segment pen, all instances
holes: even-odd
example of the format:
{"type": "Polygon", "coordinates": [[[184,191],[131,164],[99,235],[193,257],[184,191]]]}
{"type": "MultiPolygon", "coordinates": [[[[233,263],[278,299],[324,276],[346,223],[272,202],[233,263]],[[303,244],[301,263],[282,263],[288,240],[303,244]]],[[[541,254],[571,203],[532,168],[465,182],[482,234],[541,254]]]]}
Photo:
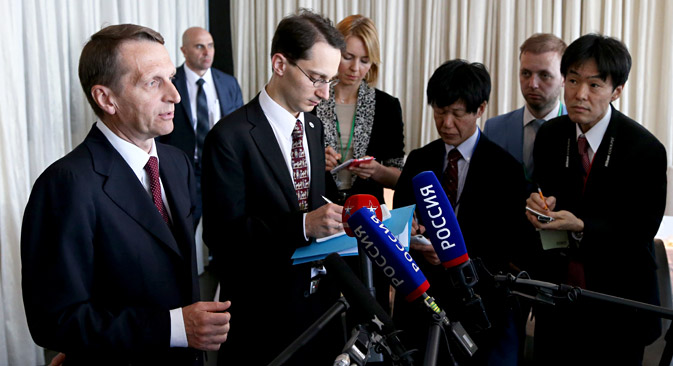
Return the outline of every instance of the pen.
{"type": "Polygon", "coordinates": [[[333,202],[324,196],[320,196],[324,199],[325,202],[329,203],[333,203],[333,202]]]}
{"type": "Polygon", "coordinates": [[[541,198],[542,199],[544,204],[544,208],[547,210],[549,209],[546,203],[546,200],[542,192],[540,187],[538,185],[538,192],[541,198]]]}

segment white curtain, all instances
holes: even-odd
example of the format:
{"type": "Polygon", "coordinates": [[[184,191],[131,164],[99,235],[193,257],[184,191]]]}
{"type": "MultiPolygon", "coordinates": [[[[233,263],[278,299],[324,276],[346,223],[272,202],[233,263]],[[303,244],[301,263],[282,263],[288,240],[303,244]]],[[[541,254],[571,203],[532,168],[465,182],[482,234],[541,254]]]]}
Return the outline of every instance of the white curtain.
{"type": "Polygon", "coordinates": [[[0,0],[0,8],[4,14],[0,23],[0,50],[0,69],[4,70],[0,94],[0,365],[39,365],[45,362],[41,349],[34,344],[27,328],[21,293],[20,260],[20,235],[22,215],[34,180],[50,164],[67,153],[83,140],[95,119],[79,83],[77,70],[80,52],[88,37],[106,25],[124,23],[134,23],[147,26],[160,32],[164,36],[167,49],[176,65],[184,61],[179,49],[182,31],[191,26],[207,26],[207,0],[0,0]]]}
{"type": "Polygon", "coordinates": [[[383,65],[377,87],[400,99],[404,113],[406,152],[438,138],[425,94],[425,86],[433,71],[443,62],[455,58],[484,63],[492,76],[492,92],[484,119],[522,107],[524,102],[518,83],[518,48],[525,39],[537,32],[554,33],[569,43],[581,35],[591,32],[598,32],[619,38],[627,45],[633,57],[633,67],[622,97],[614,104],[617,108],[641,123],[658,137],[668,149],[670,162],[673,140],[673,46],[673,2],[662,0],[438,0],[302,0],[232,0],[231,12],[235,74],[241,84],[244,100],[253,98],[270,78],[270,44],[276,24],[285,16],[302,7],[310,8],[330,18],[336,23],[348,15],[358,13],[372,18],[379,30],[383,65]]]}

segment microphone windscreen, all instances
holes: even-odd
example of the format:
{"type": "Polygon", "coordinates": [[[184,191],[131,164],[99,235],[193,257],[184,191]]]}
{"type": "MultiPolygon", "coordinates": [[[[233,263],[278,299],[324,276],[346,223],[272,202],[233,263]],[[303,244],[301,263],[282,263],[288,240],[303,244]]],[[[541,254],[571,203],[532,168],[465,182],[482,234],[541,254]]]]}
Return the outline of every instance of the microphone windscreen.
{"type": "Polygon", "coordinates": [[[343,259],[338,253],[332,253],[326,257],[324,263],[328,276],[334,277],[342,293],[351,306],[351,311],[354,312],[360,321],[365,321],[378,328],[378,331],[383,335],[389,334],[395,330],[392,320],[383,308],[379,305],[360,280],[353,272],[343,259]]]}
{"type": "Polygon", "coordinates": [[[360,246],[360,252],[364,251],[371,260],[373,265],[379,268],[397,290],[401,292],[410,303],[426,292],[429,287],[429,283],[411,256],[398,240],[374,214],[364,207],[352,214],[348,222],[360,246]]]}
{"type": "Polygon", "coordinates": [[[453,209],[441,185],[432,171],[426,171],[418,174],[412,180],[413,188],[416,200],[417,211],[424,225],[430,240],[443,266],[449,268],[459,265],[469,260],[463,236],[453,209]]]}
{"type": "Polygon", "coordinates": [[[375,196],[366,194],[357,194],[351,196],[345,201],[342,214],[342,223],[347,236],[354,237],[354,235],[348,224],[348,220],[353,213],[364,207],[375,213],[377,218],[382,222],[382,211],[379,202],[375,196]]]}

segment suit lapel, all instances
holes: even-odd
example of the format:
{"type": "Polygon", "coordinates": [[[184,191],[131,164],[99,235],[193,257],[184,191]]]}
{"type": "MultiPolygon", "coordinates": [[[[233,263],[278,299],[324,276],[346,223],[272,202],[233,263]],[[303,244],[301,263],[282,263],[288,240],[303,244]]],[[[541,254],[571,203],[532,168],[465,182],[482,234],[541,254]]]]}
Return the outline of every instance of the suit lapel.
{"type": "Polygon", "coordinates": [[[181,102],[180,102],[183,106],[187,115],[187,119],[190,121],[192,126],[195,126],[195,123],[192,119],[191,105],[187,87],[186,76],[183,63],[183,66],[178,67],[175,75],[175,79],[174,83],[179,93],[182,97],[181,102]]]}
{"type": "Polygon", "coordinates": [[[113,202],[145,229],[166,245],[177,254],[181,255],[175,239],[168,226],[164,221],[137,177],[121,156],[112,146],[98,128],[94,126],[85,141],[92,155],[94,169],[97,173],[107,177],[103,185],[103,190],[113,202]]]}
{"type": "MultiPolygon", "coordinates": [[[[307,138],[310,159],[308,163],[311,167],[311,172],[309,196],[309,208],[317,205],[312,204],[314,200],[323,198],[317,198],[315,192],[321,191],[318,186],[319,184],[319,176],[325,169],[324,163],[320,157],[324,156],[325,152],[324,144],[322,136],[322,130],[318,124],[317,126],[318,121],[312,122],[309,114],[304,112],[305,122],[305,131],[307,138]]],[[[322,205],[322,200],[321,202],[317,206],[322,205]]]]}
{"type": "MultiPolygon", "coordinates": [[[[190,199],[191,195],[186,184],[187,176],[187,170],[179,168],[178,163],[174,160],[172,156],[166,153],[163,146],[157,144],[157,151],[159,158],[160,177],[166,193],[167,202],[170,206],[173,225],[173,234],[178,243],[187,243],[191,244],[193,241],[193,230],[188,229],[188,225],[193,225],[193,221],[187,219],[193,207],[190,199]]],[[[193,244],[188,246],[180,248],[185,257],[191,258],[193,244]]]]}
{"type": "Polygon", "coordinates": [[[220,109],[220,116],[223,117],[225,116],[224,106],[230,104],[228,103],[232,103],[228,100],[227,100],[223,90],[222,89],[222,83],[220,75],[213,70],[215,69],[211,69],[211,73],[219,102],[218,104],[220,109]]]}
{"type": "Polygon", "coordinates": [[[605,174],[611,163],[613,152],[618,141],[616,137],[619,124],[621,123],[621,113],[613,108],[611,117],[607,129],[595,154],[591,165],[591,169],[585,187],[585,192],[590,189],[591,183],[605,174]]]}
{"type": "Polygon", "coordinates": [[[264,114],[259,103],[258,95],[250,104],[247,108],[247,112],[248,120],[253,126],[250,132],[252,138],[275,178],[277,183],[287,200],[292,203],[293,207],[298,207],[299,203],[295,192],[293,179],[288,171],[287,166],[273,131],[268,120],[264,114]]]}

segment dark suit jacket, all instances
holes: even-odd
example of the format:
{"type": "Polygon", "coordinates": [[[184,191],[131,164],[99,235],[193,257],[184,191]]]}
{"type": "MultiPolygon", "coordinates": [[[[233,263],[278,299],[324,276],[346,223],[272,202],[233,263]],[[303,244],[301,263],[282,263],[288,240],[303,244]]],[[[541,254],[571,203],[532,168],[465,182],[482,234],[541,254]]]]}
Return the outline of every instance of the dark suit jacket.
{"type": "MultiPolygon", "coordinates": [[[[337,297],[337,292],[328,292],[329,287],[325,279],[321,280],[319,293],[305,297],[311,278],[309,265],[292,266],[291,256],[296,248],[308,244],[303,235],[303,215],[300,211],[292,179],[272,129],[262,110],[257,97],[218,123],[207,136],[204,149],[202,178],[204,218],[204,241],[213,254],[214,266],[221,280],[221,298],[232,300],[232,316],[240,326],[233,330],[220,351],[218,362],[238,362],[243,359],[249,364],[267,364],[274,358],[319,316],[337,297]],[[259,347],[251,353],[251,347],[259,347]]],[[[315,116],[305,113],[305,133],[308,141],[311,169],[309,200],[309,212],[325,204],[321,197],[325,191],[325,168],[322,125],[315,116]]],[[[305,347],[299,353],[303,355],[310,351],[317,353],[326,346],[336,347],[338,353],[342,344],[319,344],[305,347]]],[[[322,357],[329,356],[333,362],[335,355],[322,353],[322,357]]]]}
{"type": "Polygon", "coordinates": [[[191,215],[194,205],[194,180],[189,161],[182,152],[170,146],[157,144],[161,176],[173,220],[173,231],[166,224],[135,174],[98,128],[94,126],[82,144],[46,169],[35,183],[24,215],[21,244],[24,305],[31,334],[38,345],[66,353],[68,364],[156,364],[179,365],[192,364],[197,352],[189,349],[169,348],[170,332],[169,310],[188,305],[199,299],[191,215]]]}
{"type": "MultiPolygon", "coordinates": [[[[568,210],[584,221],[584,235],[578,250],[545,252],[539,259],[542,264],[541,278],[556,283],[565,282],[567,271],[567,254],[584,263],[586,286],[590,290],[648,303],[659,304],[653,244],[653,239],[658,229],[664,212],[666,197],[666,152],[662,144],[642,126],[613,108],[610,122],[596,154],[585,187],[583,181],[581,164],[576,141],[576,125],[566,115],[547,122],[539,130],[535,145],[534,156],[536,169],[534,177],[546,195],[558,198],[555,210],[568,210]]],[[[585,313],[593,319],[572,328],[578,334],[584,334],[589,339],[604,339],[609,335],[633,340],[632,345],[651,343],[661,331],[655,318],[638,317],[623,310],[602,304],[599,308],[585,313]],[[614,325],[612,331],[596,324],[601,317],[614,325]]]]}
{"type": "MultiPolygon", "coordinates": [[[[463,190],[460,197],[457,217],[470,259],[481,258],[486,268],[494,274],[498,272],[512,273],[509,261],[521,266],[521,255],[528,249],[533,231],[525,220],[525,180],[522,167],[513,157],[482,134],[473,153],[463,190]]],[[[445,143],[439,139],[423,147],[412,151],[409,155],[395,190],[394,207],[400,207],[415,203],[412,178],[424,171],[433,171],[440,181],[443,173],[443,166],[446,155],[445,143]]],[[[431,266],[418,251],[410,251],[431,285],[428,293],[437,299],[437,304],[444,309],[451,320],[460,320],[469,331],[472,324],[457,301],[459,296],[451,287],[448,275],[441,265],[431,266]]],[[[415,306],[411,306],[398,296],[395,306],[395,321],[408,334],[405,339],[424,353],[427,339],[428,321],[419,321],[423,316],[415,306]]],[[[475,292],[481,296],[494,328],[499,333],[505,323],[506,309],[512,306],[485,273],[481,272],[475,292]]],[[[480,335],[473,332],[469,333],[481,349],[468,364],[486,364],[485,353],[497,339],[487,333],[480,335]]]]}
{"type": "MultiPolygon", "coordinates": [[[[523,125],[524,107],[508,113],[490,118],[485,122],[483,132],[492,141],[510,153],[518,162],[523,163],[523,144],[524,136],[523,125]]],[[[567,112],[565,104],[561,104],[561,115],[566,115],[567,112]]]]}
{"type": "MultiPolygon", "coordinates": [[[[191,105],[186,82],[185,69],[184,64],[177,68],[175,77],[173,81],[181,97],[181,102],[175,105],[174,120],[174,130],[169,134],[158,138],[158,141],[178,147],[187,154],[193,162],[196,143],[195,129],[194,131],[195,122],[192,119],[191,105]]],[[[214,68],[211,68],[212,75],[219,101],[220,110],[222,118],[239,108],[243,105],[241,91],[237,80],[232,76],[214,68]]]]}

